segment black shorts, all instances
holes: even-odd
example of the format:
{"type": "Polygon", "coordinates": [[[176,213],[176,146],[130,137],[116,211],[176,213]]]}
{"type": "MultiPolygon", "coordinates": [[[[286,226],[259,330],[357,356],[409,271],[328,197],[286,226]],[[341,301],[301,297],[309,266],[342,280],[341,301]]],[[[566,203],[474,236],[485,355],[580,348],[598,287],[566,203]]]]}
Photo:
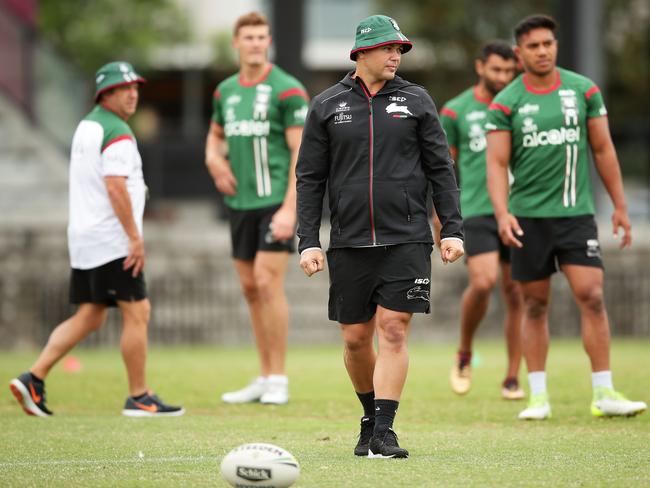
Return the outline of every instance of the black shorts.
{"type": "Polygon", "coordinates": [[[418,313],[429,313],[429,305],[432,245],[427,243],[409,243],[396,245],[375,247],[330,249],[327,253],[330,283],[328,314],[329,319],[344,324],[360,323],[370,320],[376,312],[377,304],[394,311],[418,313]]]}
{"type": "Polygon", "coordinates": [[[132,269],[124,270],[123,266],[124,258],[120,258],[95,268],[85,270],[77,269],[71,269],[70,288],[70,303],[74,304],[91,303],[98,303],[107,305],[112,307],[117,306],[117,301],[137,301],[147,298],[146,284],[143,271],[136,277],[132,278],[132,269]]]}
{"type": "Polygon", "coordinates": [[[498,251],[500,262],[506,263],[510,263],[510,254],[511,248],[503,244],[498,233],[498,225],[494,215],[485,215],[467,218],[463,220],[465,235],[465,239],[464,244],[466,256],[471,257],[480,254],[491,252],[498,251]]]}
{"type": "Polygon", "coordinates": [[[250,210],[241,210],[229,209],[229,216],[233,259],[250,260],[254,259],[258,251],[287,252],[294,253],[294,238],[282,241],[273,240],[270,228],[271,220],[275,212],[279,209],[280,205],[250,210]]]}
{"type": "Polygon", "coordinates": [[[574,217],[556,218],[534,218],[516,217],[524,233],[519,239],[523,242],[523,248],[512,248],[512,278],[519,281],[531,281],[540,280],[548,277],[556,271],[561,265],[570,264],[603,268],[598,237],[598,232],[596,223],[592,214],[574,217]]]}

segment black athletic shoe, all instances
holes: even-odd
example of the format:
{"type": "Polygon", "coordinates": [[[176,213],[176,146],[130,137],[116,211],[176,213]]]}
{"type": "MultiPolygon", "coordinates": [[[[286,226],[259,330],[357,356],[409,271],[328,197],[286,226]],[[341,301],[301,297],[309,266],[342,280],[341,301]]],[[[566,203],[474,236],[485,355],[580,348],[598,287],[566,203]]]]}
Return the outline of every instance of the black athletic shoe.
{"type": "Polygon", "coordinates": [[[182,416],[185,412],[184,408],[165,404],[159,397],[152,392],[149,392],[142,397],[134,398],[129,396],[122,411],[123,416],[136,417],[178,416],[182,416]]]}
{"type": "Polygon", "coordinates": [[[396,434],[392,429],[386,430],[386,432],[374,435],[370,440],[368,451],[368,458],[408,458],[409,454],[407,450],[399,447],[396,434]]]}
{"type": "Polygon", "coordinates": [[[45,404],[46,399],[44,382],[34,381],[30,372],[27,372],[22,374],[17,378],[10,381],[9,388],[25,412],[29,415],[43,417],[48,417],[54,414],[48,409],[45,404]]]}
{"type": "Polygon", "coordinates": [[[370,440],[373,434],[374,426],[374,418],[364,416],[361,418],[360,427],[360,432],[358,441],[353,453],[357,456],[368,456],[368,448],[370,440]]]}

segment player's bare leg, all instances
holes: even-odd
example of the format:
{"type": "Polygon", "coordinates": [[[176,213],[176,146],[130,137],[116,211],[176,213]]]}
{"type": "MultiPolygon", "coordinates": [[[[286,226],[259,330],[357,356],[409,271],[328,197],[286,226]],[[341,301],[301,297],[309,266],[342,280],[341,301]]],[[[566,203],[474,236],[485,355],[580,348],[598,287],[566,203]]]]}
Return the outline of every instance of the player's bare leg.
{"type": "Polygon", "coordinates": [[[288,304],[284,286],[284,282],[289,256],[288,252],[271,252],[259,251],[256,256],[254,270],[254,276],[261,307],[264,342],[265,354],[268,359],[269,375],[285,375],[285,365],[289,317],[288,304]]]}
{"type": "Polygon", "coordinates": [[[581,315],[581,321],[583,345],[591,361],[592,371],[602,371],[610,369],[609,359],[610,341],[610,329],[603,296],[603,272],[602,268],[574,265],[563,265],[562,269],[570,285],[581,315]]]}
{"type": "Polygon", "coordinates": [[[601,268],[575,265],[563,265],[562,270],[566,275],[581,313],[582,336],[584,347],[591,361],[593,396],[591,406],[591,414],[597,417],[608,416],[634,416],[646,410],[647,406],[645,402],[639,401],[631,401],[614,389],[612,374],[609,361],[610,345],[610,328],[603,295],[604,272],[601,268]]]}
{"type": "Polygon", "coordinates": [[[44,380],[53,366],[78,343],[93,331],[99,329],[103,324],[106,317],[106,305],[86,303],[81,304],[74,315],[57,326],[51,334],[46,345],[36,361],[29,370],[10,381],[9,388],[25,412],[29,415],[43,417],[50,417],[54,413],[47,407],[44,380]]]}
{"type": "Polygon", "coordinates": [[[277,252],[259,251],[256,256],[254,268],[254,277],[260,302],[263,343],[264,355],[268,358],[269,372],[267,390],[259,400],[264,404],[284,404],[289,400],[288,385],[288,380],[285,373],[285,366],[289,317],[288,304],[284,287],[284,282],[289,256],[288,252],[277,252]]]}
{"type": "Polygon", "coordinates": [[[52,367],[76,345],[92,332],[98,330],[104,324],[107,314],[107,307],[102,304],[84,303],[79,306],[75,314],[57,326],[50,335],[47,343],[41,352],[38,358],[29,371],[39,378],[44,380],[52,367]]]}
{"type": "Polygon", "coordinates": [[[350,324],[341,324],[341,328],[344,345],[344,363],[349,376],[356,392],[361,393],[366,393],[374,390],[373,379],[376,357],[373,341],[375,329],[375,316],[369,321],[364,323],[350,324]]]}
{"type": "Polygon", "coordinates": [[[344,346],[344,364],[363,409],[364,413],[360,420],[360,431],[358,441],[354,449],[354,455],[359,456],[368,456],[368,446],[374,430],[375,420],[375,414],[373,378],[376,356],[373,340],[375,331],[375,316],[370,320],[364,323],[348,324],[341,324],[341,329],[344,346]]]}
{"type": "Polygon", "coordinates": [[[120,347],[127,373],[129,388],[129,393],[122,411],[123,416],[134,417],[149,417],[182,416],[185,412],[184,407],[167,404],[152,391],[148,387],[146,380],[146,366],[148,342],[147,332],[151,311],[151,304],[147,298],[137,301],[118,301],[118,305],[122,314],[123,326],[120,347]]]}
{"type": "Polygon", "coordinates": [[[375,424],[373,434],[368,446],[368,458],[385,457],[407,458],[409,454],[407,450],[399,446],[397,436],[392,428],[407,374],[409,361],[408,350],[408,335],[412,313],[393,311],[378,305],[375,320],[378,337],[378,350],[373,379],[375,395],[375,424]]]}
{"type": "Polygon", "coordinates": [[[550,404],[546,386],[546,380],[545,365],[549,347],[548,314],[548,307],[550,291],[550,277],[541,280],[522,282],[521,285],[524,304],[524,314],[522,332],[522,346],[527,365],[530,390],[530,397],[528,407],[519,414],[519,420],[543,420],[551,416],[550,404]]]}
{"type": "Polygon", "coordinates": [[[262,377],[267,377],[270,372],[270,360],[265,343],[266,336],[264,331],[261,301],[255,280],[254,269],[255,260],[241,260],[235,259],[234,264],[239,276],[241,289],[243,296],[246,301],[254,335],[260,363],[260,372],[262,377]]]}
{"type": "Polygon", "coordinates": [[[399,401],[405,382],[408,370],[409,359],[408,352],[408,334],[412,313],[397,312],[378,306],[375,320],[378,337],[378,353],[375,365],[373,382],[376,398],[387,399],[399,401]]]}
{"type": "Polygon", "coordinates": [[[469,278],[469,284],[463,294],[461,309],[461,329],[459,351],[471,353],[474,335],[487,311],[491,292],[496,283],[498,276],[498,252],[490,252],[468,257],[467,266],[469,278]]]}
{"type": "Polygon", "coordinates": [[[524,306],[524,314],[522,332],[522,345],[524,354],[529,372],[544,371],[549,347],[548,316],[548,308],[550,288],[550,277],[542,280],[523,282],[521,284],[524,306]]]}
{"type": "Polygon", "coordinates": [[[450,383],[453,391],[458,394],[464,394],[468,392],[471,386],[471,360],[473,339],[476,332],[487,311],[491,292],[497,280],[499,264],[498,252],[494,251],[468,257],[467,264],[469,283],[463,294],[461,301],[460,340],[458,354],[450,375],[450,383]]]}
{"type": "Polygon", "coordinates": [[[118,305],[122,314],[123,322],[123,328],[120,343],[120,348],[127,372],[130,397],[140,396],[148,391],[145,371],[147,352],[147,330],[150,317],[151,306],[148,298],[134,302],[118,301],[118,305]]]}
{"type": "Polygon", "coordinates": [[[501,263],[502,276],[501,285],[502,296],[505,310],[504,325],[504,332],[506,343],[508,362],[506,378],[503,384],[502,392],[502,396],[507,399],[520,399],[524,397],[524,391],[519,387],[518,376],[522,354],[521,335],[523,312],[523,303],[519,283],[512,280],[511,273],[511,267],[509,263],[501,263]]]}
{"type": "Polygon", "coordinates": [[[275,252],[259,251],[254,261],[235,260],[235,265],[239,275],[243,293],[248,305],[260,363],[261,375],[250,386],[236,392],[227,393],[222,396],[223,400],[230,403],[239,403],[259,400],[263,403],[281,404],[288,402],[288,383],[285,372],[286,347],[288,331],[288,304],[284,288],[284,279],[289,257],[288,252],[275,252]]]}
{"type": "Polygon", "coordinates": [[[263,324],[263,313],[261,300],[255,280],[254,268],[255,260],[244,260],[234,259],[234,265],[239,277],[242,294],[247,304],[260,364],[260,376],[254,379],[250,384],[239,390],[224,393],[221,398],[225,403],[242,403],[258,401],[267,389],[267,383],[270,370],[270,359],[266,339],[265,328],[263,324]]]}

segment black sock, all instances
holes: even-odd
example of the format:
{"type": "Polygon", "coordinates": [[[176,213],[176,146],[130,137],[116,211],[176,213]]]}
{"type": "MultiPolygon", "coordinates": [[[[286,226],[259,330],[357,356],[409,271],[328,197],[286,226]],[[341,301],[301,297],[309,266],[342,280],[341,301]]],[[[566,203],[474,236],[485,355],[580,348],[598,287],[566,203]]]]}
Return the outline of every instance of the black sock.
{"type": "Polygon", "coordinates": [[[148,394],[148,393],[146,390],[143,394],[136,396],[132,396],[131,398],[136,401],[140,401],[144,399],[148,394]]]}
{"type": "Polygon", "coordinates": [[[40,378],[37,377],[37,376],[30,372],[31,377],[32,381],[36,383],[41,383],[41,385],[44,381],[40,378]]]}
{"type": "Polygon", "coordinates": [[[364,417],[372,418],[374,422],[375,412],[375,397],[374,390],[367,393],[362,393],[356,392],[357,395],[363,407],[364,413],[364,417]]]}
{"type": "Polygon", "coordinates": [[[461,368],[463,368],[468,365],[471,365],[472,355],[472,351],[461,351],[459,350],[457,355],[460,369],[461,368]]]}
{"type": "Polygon", "coordinates": [[[399,405],[399,401],[384,399],[375,399],[375,422],[374,433],[377,434],[385,432],[393,426],[393,422],[399,405]]]}

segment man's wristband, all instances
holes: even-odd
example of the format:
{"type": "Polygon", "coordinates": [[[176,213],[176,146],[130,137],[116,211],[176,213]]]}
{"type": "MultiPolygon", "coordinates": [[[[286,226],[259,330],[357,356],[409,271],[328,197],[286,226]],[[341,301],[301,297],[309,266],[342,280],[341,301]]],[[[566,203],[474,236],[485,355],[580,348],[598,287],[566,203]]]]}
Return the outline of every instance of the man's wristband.
{"type": "Polygon", "coordinates": [[[321,251],[323,250],[319,247],[311,247],[307,248],[302,251],[301,250],[300,256],[301,256],[306,252],[314,250],[318,250],[321,251]]]}
{"type": "Polygon", "coordinates": [[[441,243],[445,241],[446,240],[455,240],[461,243],[462,244],[464,243],[463,239],[456,237],[446,237],[441,239],[441,243]]]}

